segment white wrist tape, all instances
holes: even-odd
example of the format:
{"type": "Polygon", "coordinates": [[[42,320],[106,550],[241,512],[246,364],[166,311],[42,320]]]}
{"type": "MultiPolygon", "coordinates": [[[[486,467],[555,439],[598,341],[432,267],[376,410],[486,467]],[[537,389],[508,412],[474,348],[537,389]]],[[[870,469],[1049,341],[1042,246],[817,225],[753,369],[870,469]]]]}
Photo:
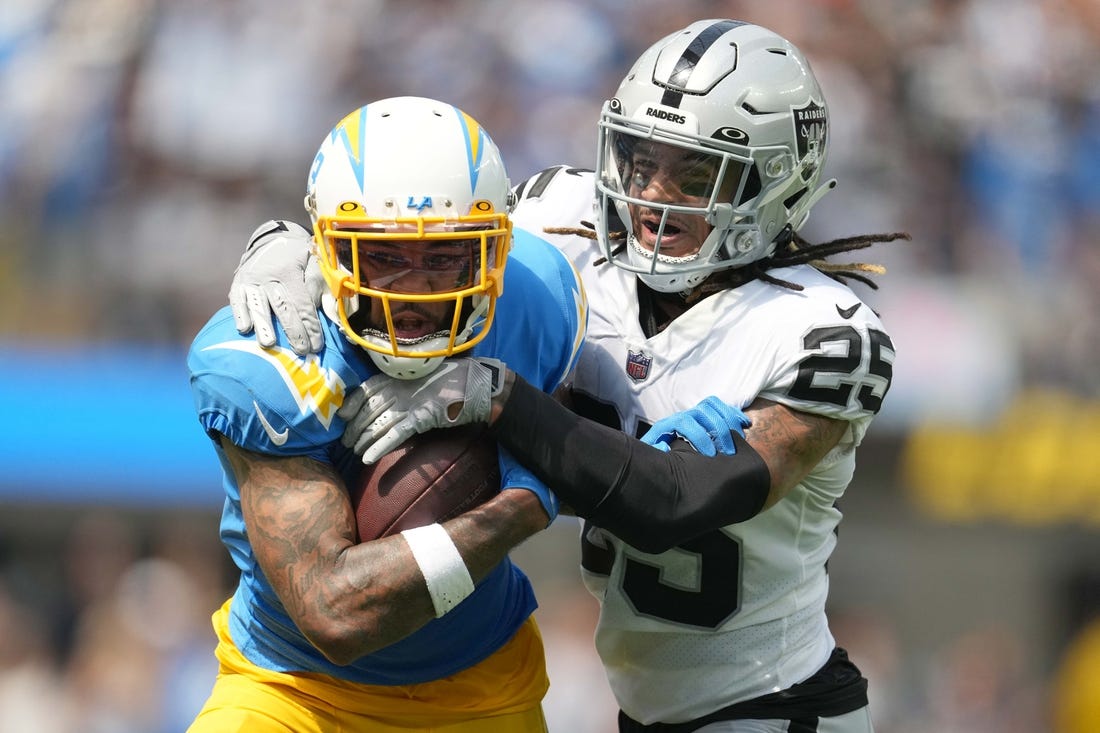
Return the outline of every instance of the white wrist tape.
{"type": "Polygon", "coordinates": [[[409,546],[425,580],[427,588],[434,606],[437,618],[451,610],[474,591],[474,584],[465,563],[446,530],[437,523],[400,532],[409,546]]]}

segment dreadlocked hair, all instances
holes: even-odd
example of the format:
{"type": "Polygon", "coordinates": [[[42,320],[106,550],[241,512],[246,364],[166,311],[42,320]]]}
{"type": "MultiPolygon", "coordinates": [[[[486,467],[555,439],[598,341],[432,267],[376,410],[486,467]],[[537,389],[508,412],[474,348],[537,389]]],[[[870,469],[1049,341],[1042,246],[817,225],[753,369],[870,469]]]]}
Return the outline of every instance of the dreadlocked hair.
{"type": "Polygon", "coordinates": [[[826,258],[839,254],[867,248],[875,244],[901,240],[910,241],[912,236],[904,232],[861,235],[833,240],[818,244],[811,244],[795,232],[780,240],[775,252],[768,257],[756,261],[740,269],[748,276],[742,283],[756,278],[777,286],[800,291],[804,287],[769,275],[768,270],[803,264],[808,264],[835,280],[846,284],[850,280],[855,280],[873,289],[878,289],[878,285],[870,276],[885,274],[886,268],[877,264],[857,262],[849,263],[827,263],[826,258]]]}
{"type": "MultiPolygon", "coordinates": [[[[804,289],[801,285],[783,280],[768,274],[769,270],[803,264],[808,264],[833,279],[846,284],[852,279],[876,290],[879,286],[871,277],[884,274],[887,270],[882,265],[862,262],[844,263],[826,262],[827,257],[867,248],[875,244],[911,240],[910,234],[903,232],[869,234],[837,239],[818,244],[810,244],[798,234],[788,231],[780,239],[774,254],[741,267],[718,271],[694,290],[688,300],[694,301],[719,290],[737,287],[756,278],[775,286],[800,291],[804,289]]],[[[545,227],[544,232],[552,234],[571,234],[595,241],[597,237],[594,224],[582,220],[579,227],[545,227]]],[[[611,256],[619,255],[627,245],[626,232],[610,232],[608,238],[618,242],[612,250],[611,256]]],[[[607,262],[607,257],[601,257],[592,264],[598,266],[607,262]]]]}
{"type": "MultiPolygon", "coordinates": [[[[567,234],[579,236],[593,241],[597,240],[594,223],[582,220],[579,227],[544,227],[543,232],[551,234],[567,234]]],[[[622,252],[626,245],[626,231],[609,232],[609,238],[614,241],[622,240],[612,250],[611,255],[616,256],[622,252]]],[[[601,257],[593,262],[594,267],[607,263],[607,257],[601,257]]]]}

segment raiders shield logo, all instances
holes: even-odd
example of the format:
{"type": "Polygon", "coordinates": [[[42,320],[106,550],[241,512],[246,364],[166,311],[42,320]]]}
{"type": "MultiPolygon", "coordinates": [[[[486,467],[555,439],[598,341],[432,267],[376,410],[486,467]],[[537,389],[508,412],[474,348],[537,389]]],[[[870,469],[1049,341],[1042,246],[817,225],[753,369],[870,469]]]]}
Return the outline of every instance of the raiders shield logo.
{"type": "Polygon", "coordinates": [[[644,380],[648,377],[652,361],[652,357],[646,355],[642,352],[628,351],[627,359],[625,367],[626,373],[635,381],[640,381],[644,380]]]}
{"type": "Polygon", "coordinates": [[[815,102],[811,101],[804,107],[792,110],[795,127],[795,136],[797,144],[799,160],[801,160],[812,154],[814,158],[819,159],[824,152],[827,133],[827,117],[825,108],[815,102]]]}

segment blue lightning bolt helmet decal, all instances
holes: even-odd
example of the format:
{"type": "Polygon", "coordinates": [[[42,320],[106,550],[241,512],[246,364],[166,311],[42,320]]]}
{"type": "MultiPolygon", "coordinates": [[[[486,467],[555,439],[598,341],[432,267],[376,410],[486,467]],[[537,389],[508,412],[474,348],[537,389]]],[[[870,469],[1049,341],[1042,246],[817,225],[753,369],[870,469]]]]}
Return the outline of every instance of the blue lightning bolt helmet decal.
{"type": "Polygon", "coordinates": [[[365,133],[367,117],[366,112],[368,105],[364,105],[342,119],[331,133],[333,140],[340,140],[348,154],[348,158],[360,190],[363,190],[365,183],[365,159],[364,150],[366,143],[366,137],[365,133]]]}

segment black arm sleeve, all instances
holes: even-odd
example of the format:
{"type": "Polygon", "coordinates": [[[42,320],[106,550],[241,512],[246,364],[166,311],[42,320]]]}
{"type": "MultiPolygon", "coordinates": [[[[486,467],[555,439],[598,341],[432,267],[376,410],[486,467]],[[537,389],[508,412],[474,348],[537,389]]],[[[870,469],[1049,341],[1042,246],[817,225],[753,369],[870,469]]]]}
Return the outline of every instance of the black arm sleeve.
{"type": "Polygon", "coordinates": [[[557,494],[576,514],[610,531],[634,547],[652,553],[661,552],[718,527],[747,520],[762,510],[770,489],[770,471],[762,458],[738,433],[733,434],[737,454],[706,457],[696,452],[686,441],[675,441],[670,452],[663,452],[610,427],[582,418],[517,376],[511,393],[491,431],[497,440],[557,494]]]}

